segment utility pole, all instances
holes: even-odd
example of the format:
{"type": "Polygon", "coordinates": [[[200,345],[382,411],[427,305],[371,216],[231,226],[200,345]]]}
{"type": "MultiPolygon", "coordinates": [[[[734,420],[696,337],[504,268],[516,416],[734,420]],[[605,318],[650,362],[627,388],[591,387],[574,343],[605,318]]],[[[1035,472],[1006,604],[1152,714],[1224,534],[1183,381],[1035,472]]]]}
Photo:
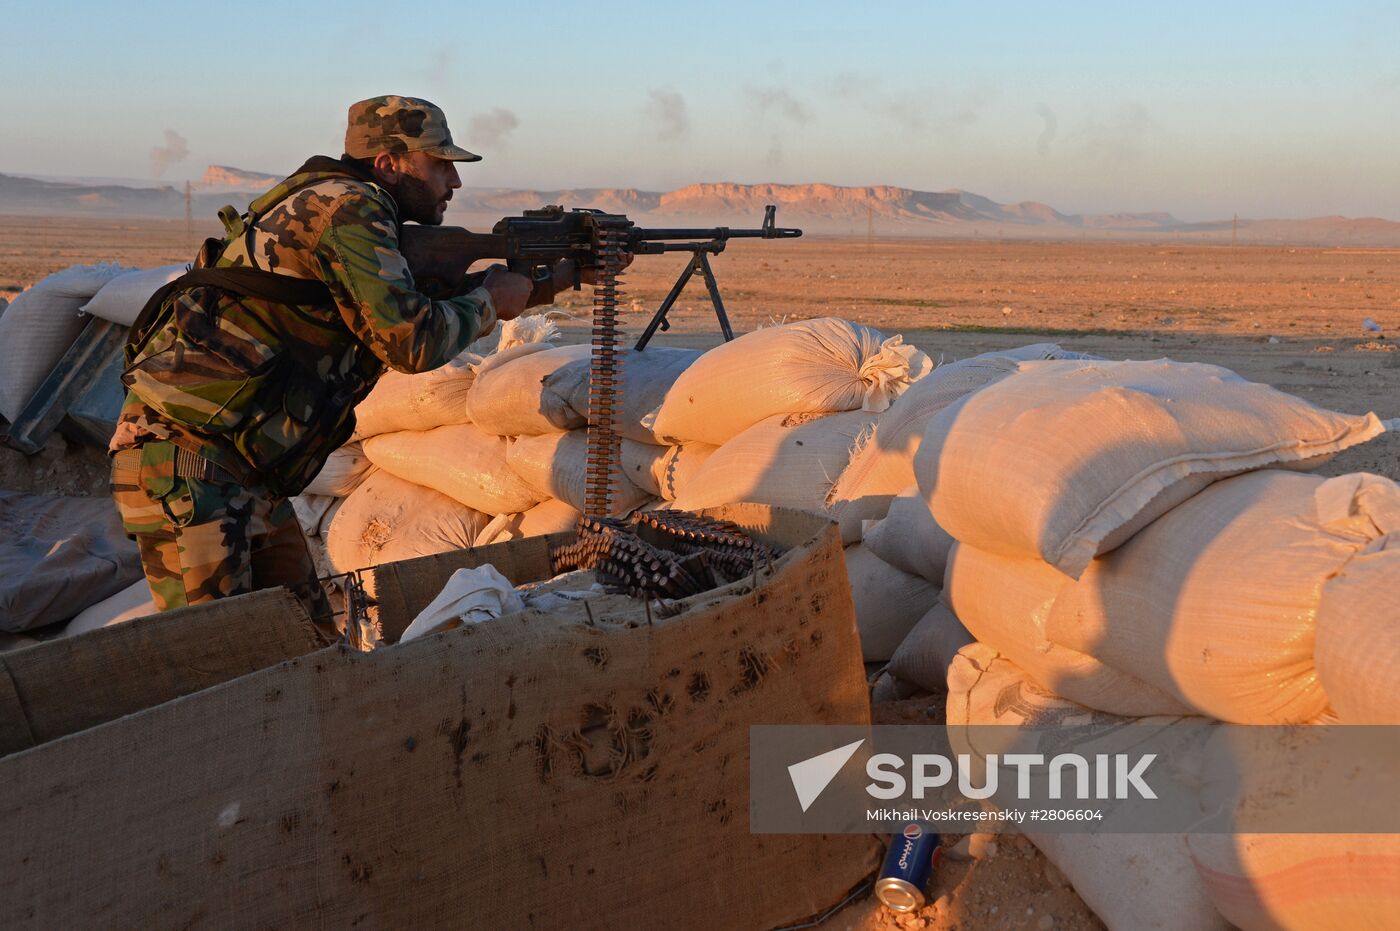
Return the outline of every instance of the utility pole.
{"type": "Polygon", "coordinates": [[[1235,249],[1237,241],[1238,212],[1233,214],[1232,221],[1232,230],[1231,245],[1232,251],[1235,249]]]}
{"type": "Polygon", "coordinates": [[[186,249],[187,254],[193,252],[194,246],[194,239],[192,219],[192,192],[191,181],[185,181],[184,201],[185,215],[186,249]]]}
{"type": "Polygon", "coordinates": [[[867,220],[868,220],[867,229],[867,246],[873,246],[874,225],[873,220],[873,206],[868,205],[867,209],[868,213],[867,220]]]}

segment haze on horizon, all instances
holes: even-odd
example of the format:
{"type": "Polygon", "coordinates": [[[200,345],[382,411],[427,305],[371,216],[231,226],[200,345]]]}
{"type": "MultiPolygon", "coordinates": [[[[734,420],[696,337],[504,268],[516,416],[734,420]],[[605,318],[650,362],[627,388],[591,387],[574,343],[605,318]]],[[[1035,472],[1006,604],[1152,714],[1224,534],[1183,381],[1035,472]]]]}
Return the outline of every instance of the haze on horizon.
{"type": "Polygon", "coordinates": [[[462,168],[464,184],[476,187],[632,187],[663,191],[700,181],[892,185],[934,191],[960,187],[1005,202],[1036,199],[1065,212],[1169,211],[1185,221],[1241,217],[1378,216],[1400,220],[1400,120],[1400,6],[1373,2],[1215,5],[1197,2],[1163,5],[993,3],[955,8],[915,3],[850,5],[831,2],[689,5],[564,3],[533,6],[523,15],[499,5],[428,0],[396,12],[359,0],[313,1],[291,8],[255,0],[230,9],[161,2],[121,5],[90,0],[6,8],[4,134],[0,136],[0,173],[157,178],[178,184],[214,164],[285,174],[311,154],[339,154],[347,104],[379,92],[425,96],[445,108],[457,142],[486,157],[462,168]]]}

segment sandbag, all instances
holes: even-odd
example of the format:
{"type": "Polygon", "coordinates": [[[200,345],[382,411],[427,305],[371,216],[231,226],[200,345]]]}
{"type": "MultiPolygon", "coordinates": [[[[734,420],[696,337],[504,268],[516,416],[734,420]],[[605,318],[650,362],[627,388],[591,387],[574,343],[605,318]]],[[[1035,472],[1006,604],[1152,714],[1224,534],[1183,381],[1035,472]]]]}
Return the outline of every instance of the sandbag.
{"type": "Polygon", "coordinates": [[[933,369],[927,355],[903,343],[902,336],[885,337],[877,330],[835,318],[821,318],[756,330],[710,350],[678,377],[648,425],[660,442],[699,441],[719,446],[761,421],[781,414],[800,413],[818,414],[858,410],[881,412],[912,383],[933,369]]]}
{"type": "Polygon", "coordinates": [[[794,508],[822,515],[826,496],[862,437],[875,421],[876,415],[861,411],[824,415],[777,414],[748,428],[714,451],[684,484],[675,498],[677,508],[691,510],[735,502],[754,502],[794,508]]]}
{"type": "Polygon", "coordinates": [[[1327,411],[1265,385],[1251,383],[1218,366],[1162,360],[1151,362],[1042,361],[1017,363],[1017,372],[947,407],[930,422],[915,459],[918,482],[938,523],[959,541],[1003,555],[1040,558],[1076,579],[1096,554],[1109,552],[1157,517],[1212,482],[1245,471],[1271,466],[1306,469],[1321,465],[1328,456],[1381,434],[1385,428],[1374,414],[1352,415],[1327,411]]]}
{"type": "MultiPolygon", "coordinates": [[[[622,387],[614,406],[614,428],[622,437],[645,443],[654,444],[659,442],[654,431],[643,425],[643,420],[660,405],[677,379],[702,353],[697,350],[654,346],[642,351],[628,350],[620,354],[622,387]]],[[[590,407],[590,359],[584,358],[570,362],[544,378],[544,390],[564,398],[570,407],[587,423],[590,407]]]]}
{"type": "Polygon", "coordinates": [[[0,630],[17,633],[70,619],[95,604],[144,579],[137,545],[128,539],[110,497],[93,498],[29,495],[0,489],[0,526],[5,529],[0,541],[0,630]]]}
{"type": "Polygon", "coordinates": [[[917,623],[938,601],[939,591],[938,587],[886,564],[860,545],[845,548],[845,560],[865,662],[887,661],[917,623]]]}
{"type": "Polygon", "coordinates": [[[471,421],[485,432],[500,436],[539,435],[578,428],[588,421],[570,406],[566,398],[544,384],[546,378],[571,362],[589,358],[591,349],[587,344],[536,349],[537,344],[527,344],[499,353],[500,358],[487,357],[476,369],[476,380],[466,399],[467,411],[471,421]]]}
{"type": "MultiPolygon", "coordinates": [[[[1024,832],[1070,882],[1083,900],[1112,931],[1226,929],[1226,922],[1215,909],[1194,867],[1181,834],[1065,834],[1024,832]]],[[[1038,732],[1033,728],[1066,725],[1095,725],[1106,732],[1128,720],[1079,705],[1039,688],[1022,669],[987,644],[977,643],[963,647],[949,666],[947,713],[950,737],[959,753],[977,749],[960,745],[970,737],[958,725],[1001,725],[1028,728],[1014,747],[999,746],[996,752],[1046,752],[1039,740],[1054,744],[1053,730],[1038,732]]],[[[1212,726],[1206,719],[1156,718],[1155,723],[1170,724],[1186,745],[1199,737],[1196,727],[1212,726]]]]}
{"type": "Polygon", "coordinates": [[[183,274],[190,267],[187,262],[148,269],[126,271],[108,280],[80,309],[81,313],[87,314],[130,327],[152,295],[163,286],[183,274]]]}
{"type": "Polygon", "coordinates": [[[1192,708],[1169,693],[1085,653],[1048,640],[1045,623],[1059,593],[1074,582],[1057,570],[1038,560],[1010,558],[956,543],[950,554],[943,595],[946,603],[975,638],[1001,652],[1029,675],[1040,687],[1084,706],[1106,712],[1129,716],[1190,714],[1192,708]]]}
{"type": "Polygon", "coordinates": [[[660,446],[623,439],[621,445],[621,460],[624,471],[637,485],[651,494],[672,502],[700,468],[719,447],[701,443],[690,443],[672,446],[660,446]]]}
{"type": "Polygon", "coordinates": [[[934,520],[917,486],[912,485],[894,498],[885,517],[881,520],[868,522],[862,540],[870,551],[891,565],[941,586],[944,580],[948,555],[955,541],[934,520]]]}
{"type": "Polygon", "coordinates": [[[365,453],[374,464],[398,477],[436,490],[467,506],[490,515],[524,511],[547,496],[536,492],[507,465],[506,454],[507,440],[480,430],[471,424],[454,424],[420,432],[408,431],[375,436],[364,441],[365,453]]]}
{"type": "MultiPolygon", "coordinates": [[[[508,464],[524,484],[533,490],[537,500],[558,498],[580,512],[586,509],[585,489],[587,460],[587,431],[580,429],[562,433],[518,437],[509,443],[506,454],[508,464]]],[[[614,515],[624,515],[650,500],[648,494],[624,474],[617,477],[612,498],[614,515]]]]}
{"type": "Polygon", "coordinates": [[[1240,834],[1197,834],[1187,837],[1189,851],[1208,895],[1224,918],[1245,931],[1270,931],[1281,928],[1315,931],[1393,928],[1400,903],[1400,834],[1240,834]]]}
{"type": "Polygon", "coordinates": [[[936,604],[922,616],[891,656],[888,668],[891,674],[901,680],[915,684],[928,691],[936,693],[946,692],[948,670],[959,650],[974,642],[974,638],[945,605],[936,604]]]}
{"type": "Polygon", "coordinates": [[[139,581],[101,601],[86,608],[63,627],[63,636],[72,636],[157,613],[149,585],[144,577],[139,581]]]}
{"type": "Polygon", "coordinates": [[[622,470],[631,481],[648,494],[658,498],[662,497],[658,475],[665,459],[675,447],[657,445],[624,438],[620,442],[620,459],[622,470]]]}
{"type": "Polygon", "coordinates": [[[344,499],[328,495],[304,494],[290,498],[299,525],[307,538],[320,536],[328,529],[335,512],[344,499]]]}
{"type": "Polygon", "coordinates": [[[1203,713],[1240,724],[1300,723],[1315,720],[1329,704],[1313,659],[1320,595],[1328,581],[1386,531],[1400,531],[1400,486],[1379,476],[1349,475],[1331,479],[1267,469],[1218,482],[1162,516],[1119,549],[1093,562],[1078,583],[1067,584],[1058,594],[1044,624],[1049,640],[1086,653],[1156,686],[1203,713]]]}
{"type": "MultiPolygon", "coordinates": [[[[1400,724],[1400,620],[1400,536],[1390,532],[1362,548],[1345,566],[1324,584],[1318,610],[1313,656],[1321,684],[1341,724],[1400,724]]],[[[1364,476],[1374,489],[1373,476],[1364,476]]]]}
{"type": "Polygon", "coordinates": [[[389,370],[383,373],[370,394],[355,407],[356,424],[355,437],[362,438],[399,431],[425,431],[439,426],[471,422],[465,400],[477,376],[473,366],[482,361],[482,357],[465,352],[444,365],[430,371],[412,374],[389,370]]]}
{"type": "Polygon", "coordinates": [[[575,527],[581,512],[565,502],[555,499],[548,499],[521,513],[497,515],[482,529],[473,546],[479,547],[491,544],[570,530],[575,527]]]}
{"type": "Polygon", "coordinates": [[[360,442],[351,442],[340,447],[331,453],[323,467],[303,490],[303,494],[345,497],[352,493],[376,467],[367,456],[360,442]]]}
{"type": "Polygon", "coordinates": [[[489,520],[488,516],[433,490],[399,478],[385,470],[372,475],[346,499],[335,515],[325,536],[328,556],[335,570],[341,573],[419,556],[435,554],[469,547],[489,520]]]}
{"type": "Polygon", "coordinates": [[[1066,351],[1054,343],[1042,343],[1008,350],[984,353],[971,358],[942,364],[910,386],[881,416],[871,437],[852,458],[828,498],[829,513],[841,526],[844,542],[859,541],[863,521],[883,518],[894,496],[915,483],[914,458],[927,425],[932,417],[954,402],[1015,372],[1017,361],[1092,357],[1066,351]]]}
{"type": "Polygon", "coordinates": [[[105,284],[128,269],[116,264],[103,263],[89,266],[76,265],[48,276],[17,296],[0,317],[0,415],[13,422],[31,399],[32,395],[90,320],[78,312],[105,284]]]}

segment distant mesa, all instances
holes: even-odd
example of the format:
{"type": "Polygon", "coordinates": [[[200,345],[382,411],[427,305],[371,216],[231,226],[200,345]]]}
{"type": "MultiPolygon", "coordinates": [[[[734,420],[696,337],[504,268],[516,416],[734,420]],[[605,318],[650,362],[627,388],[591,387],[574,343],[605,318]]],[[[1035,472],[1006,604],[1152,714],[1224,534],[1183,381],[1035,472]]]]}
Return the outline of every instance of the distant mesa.
{"type": "MultiPolygon", "coordinates": [[[[1003,204],[982,195],[958,189],[932,192],[887,185],[843,186],[821,183],[798,184],[703,182],[663,192],[626,188],[568,188],[548,190],[505,188],[463,188],[456,191],[449,207],[448,222],[479,230],[488,229],[500,217],[551,204],[625,214],[643,226],[758,226],[766,204],[778,204],[778,224],[801,227],[810,234],[862,236],[1052,239],[1160,239],[1165,236],[1188,241],[1338,245],[1400,245],[1400,222],[1372,217],[1354,219],[1332,216],[1301,220],[1251,219],[1184,222],[1165,212],[1067,214],[1034,200],[1003,204]]],[[[114,179],[56,179],[0,175],[0,212],[89,216],[184,217],[184,186],[144,187],[114,179]]],[[[223,203],[243,207],[283,176],[212,164],[192,186],[194,214],[211,218],[223,203]]]]}
{"type": "Polygon", "coordinates": [[[210,165],[198,181],[193,183],[196,188],[211,191],[263,191],[269,189],[284,176],[244,170],[226,166],[210,165]]]}

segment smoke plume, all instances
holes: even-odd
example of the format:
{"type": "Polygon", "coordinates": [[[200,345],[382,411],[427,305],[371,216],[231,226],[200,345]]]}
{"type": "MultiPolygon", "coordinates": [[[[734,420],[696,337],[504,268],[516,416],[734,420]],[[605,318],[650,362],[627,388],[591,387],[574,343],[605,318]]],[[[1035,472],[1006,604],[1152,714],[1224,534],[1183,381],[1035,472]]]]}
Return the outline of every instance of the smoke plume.
{"type": "Polygon", "coordinates": [[[150,153],[153,177],[160,178],[170,166],[184,160],[189,154],[187,142],[180,134],[170,129],[164,130],[165,145],[154,147],[150,153]]]}
{"type": "Polygon", "coordinates": [[[687,105],[683,96],[674,91],[666,89],[654,89],[649,91],[649,99],[646,110],[647,116],[655,123],[658,139],[665,142],[683,141],[689,135],[689,118],[687,105]]]}
{"type": "Polygon", "coordinates": [[[470,144],[488,146],[503,144],[505,140],[519,125],[519,120],[513,112],[497,107],[486,113],[473,116],[470,121],[468,137],[470,144]]]}

